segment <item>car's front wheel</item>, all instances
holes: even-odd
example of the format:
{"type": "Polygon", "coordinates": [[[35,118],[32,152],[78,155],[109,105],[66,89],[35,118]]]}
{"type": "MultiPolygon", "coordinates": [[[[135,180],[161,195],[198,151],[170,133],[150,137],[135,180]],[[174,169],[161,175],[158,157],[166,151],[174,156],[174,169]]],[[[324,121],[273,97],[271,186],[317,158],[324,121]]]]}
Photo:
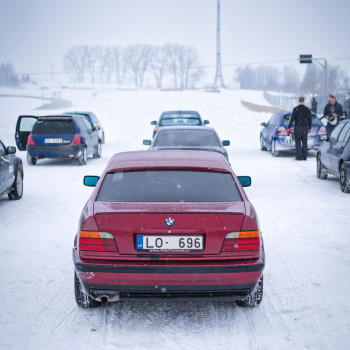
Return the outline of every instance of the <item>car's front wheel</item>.
{"type": "Polygon", "coordinates": [[[84,293],[83,293],[82,289],[81,284],[75,272],[74,273],[74,283],[75,299],[78,306],[84,308],[92,308],[97,307],[101,305],[101,303],[93,299],[89,296],[84,293]]]}
{"type": "Polygon", "coordinates": [[[276,142],[274,138],[272,141],[271,152],[274,157],[278,157],[279,155],[279,151],[276,150],[276,142]]]}
{"type": "Polygon", "coordinates": [[[22,173],[18,169],[16,176],[13,189],[8,195],[9,199],[13,200],[17,200],[21,198],[23,193],[23,177],[22,173]]]}
{"type": "Polygon", "coordinates": [[[87,151],[86,147],[84,147],[81,152],[80,157],[79,155],[78,161],[80,165],[86,165],[87,161],[87,151]]]}
{"type": "Polygon", "coordinates": [[[340,171],[340,187],[342,192],[346,193],[350,193],[350,180],[349,178],[350,174],[348,174],[345,164],[342,164],[340,171]]]}
{"type": "Polygon", "coordinates": [[[36,165],[37,163],[37,159],[36,157],[32,157],[28,154],[30,153],[27,153],[27,163],[30,165],[36,165]]]}
{"type": "Polygon", "coordinates": [[[258,285],[254,293],[249,296],[249,297],[243,300],[237,300],[236,302],[238,306],[245,307],[255,307],[261,304],[263,297],[263,278],[262,276],[258,283],[258,285]]]}
{"type": "Polygon", "coordinates": [[[317,177],[320,179],[327,179],[327,177],[328,175],[326,170],[322,164],[320,157],[321,156],[317,156],[317,177]]]}
{"type": "Polygon", "coordinates": [[[260,135],[260,148],[262,151],[266,151],[267,149],[264,144],[263,137],[264,136],[260,135]]]}

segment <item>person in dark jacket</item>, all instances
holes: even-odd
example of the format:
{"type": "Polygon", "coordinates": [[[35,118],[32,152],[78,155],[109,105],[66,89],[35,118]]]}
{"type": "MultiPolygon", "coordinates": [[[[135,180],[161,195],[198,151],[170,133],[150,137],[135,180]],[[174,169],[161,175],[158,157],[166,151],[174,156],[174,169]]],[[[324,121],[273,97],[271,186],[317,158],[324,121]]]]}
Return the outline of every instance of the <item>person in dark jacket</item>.
{"type": "Polygon", "coordinates": [[[294,122],[294,134],[296,150],[296,160],[307,160],[307,152],[308,148],[307,141],[308,133],[311,132],[312,122],[312,118],[310,109],[304,105],[304,97],[299,97],[299,105],[293,109],[292,114],[290,120],[288,124],[287,133],[289,135],[291,131],[290,129],[294,122]]]}
{"type": "Polygon", "coordinates": [[[312,97],[311,102],[311,112],[313,113],[317,113],[317,102],[315,98],[316,97],[312,97]]]}
{"type": "Polygon", "coordinates": [[[324,117],[328,120],[326,127],[328,137],[329,137],[331,133],[340,120],[340,118],[343,114],[343,107],[336,101],[336,97],[333,95],[329,95],[329,103],[325,106],[323,116],[324,117]]]}

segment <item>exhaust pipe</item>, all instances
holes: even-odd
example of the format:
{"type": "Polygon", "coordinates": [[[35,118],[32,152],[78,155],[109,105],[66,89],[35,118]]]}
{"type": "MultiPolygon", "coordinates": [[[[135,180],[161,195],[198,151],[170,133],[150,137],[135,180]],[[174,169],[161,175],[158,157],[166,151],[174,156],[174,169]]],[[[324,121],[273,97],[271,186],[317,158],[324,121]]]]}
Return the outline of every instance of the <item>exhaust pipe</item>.
{"type": "Polygon", "coordinates": [[[110,302],[114,302],[119,300],[119,294],[99,294],[95,299],[95,300],[103,303],[110,302]]]}
{"type": "Polygon", "coordinates": [[[108,302],[109,298],[107,295],[103,295],[102,297],[101,295],[101,302],[105,303],[108,302]]]}

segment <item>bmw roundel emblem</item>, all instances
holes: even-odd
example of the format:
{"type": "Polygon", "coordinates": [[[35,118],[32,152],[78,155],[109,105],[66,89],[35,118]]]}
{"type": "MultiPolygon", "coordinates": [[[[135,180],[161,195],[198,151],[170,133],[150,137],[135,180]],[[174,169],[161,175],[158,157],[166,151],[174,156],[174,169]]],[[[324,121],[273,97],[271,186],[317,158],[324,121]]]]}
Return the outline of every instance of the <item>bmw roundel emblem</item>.
{"type": "Polygon", "coordinates": [[[173,218],[169,217],[165,219],[165,222],[166,226],[171,227],[175,224],[175,220],[173,218]]]}

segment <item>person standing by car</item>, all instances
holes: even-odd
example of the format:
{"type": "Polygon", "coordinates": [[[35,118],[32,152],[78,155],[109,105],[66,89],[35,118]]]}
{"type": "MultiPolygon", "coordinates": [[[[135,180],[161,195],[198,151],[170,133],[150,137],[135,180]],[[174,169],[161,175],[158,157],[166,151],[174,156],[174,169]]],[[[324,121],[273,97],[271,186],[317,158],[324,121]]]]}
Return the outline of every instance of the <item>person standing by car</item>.
{"type": "Polygon", "coordinates": [[[329,103],[325,106],[323,116],[324,117],[328,120],[326,127],[328,137],[329,137],[331,133],[340,120],[339,118],[343,115],[343,107],[336,101],[336,97],[330,93],[329,98],[329,103]]]}
{"type": "Polygon", "coordinates": [[[350,99],[347,99],[345,102],[345,108],[344,112],[345,116],[345,119],[350,119],[350,99]]]}
{"type": "Polygon", "coordinates": [[[307,160],[307,152],[308,148],[307,143],[308,132],[311,132],[312,122],[311,112],[309,108],[304,105],[304,97],[299,97],[299,105],[293,109],[291,117],[289,122],[287,130],[287,135],[289,135],[291,131],[290,129],[294,123],[295,124],[294,128],[294,132],[296,151],[296,160],[307,160]]]}
{"type": "Polygon", "coordinates": [[[316,114],[317,112],[317,102],[315,98],[316,97],[312,97],[311,102],[311,112],[316,114]]]}

